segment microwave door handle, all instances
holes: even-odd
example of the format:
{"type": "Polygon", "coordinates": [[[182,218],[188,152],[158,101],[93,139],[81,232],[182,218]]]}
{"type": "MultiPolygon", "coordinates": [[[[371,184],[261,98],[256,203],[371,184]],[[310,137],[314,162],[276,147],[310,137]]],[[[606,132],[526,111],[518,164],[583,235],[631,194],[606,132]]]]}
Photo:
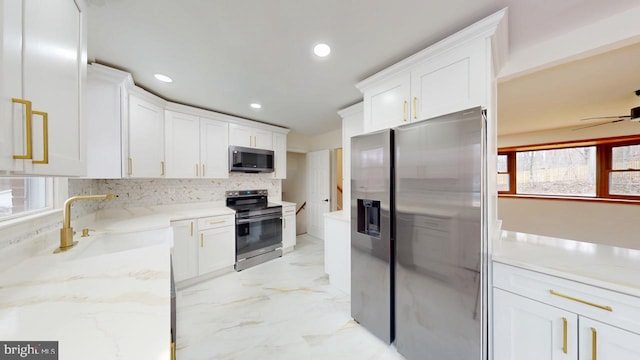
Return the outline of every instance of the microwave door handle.
{"type": "Polygon", "coordinates": [[[235,222],[238,224],[244,224],[258,222],[267,220],[282,219],[282,217],[280,216],[274,216],[270,215],[268,216],[264,216],[252,218],[244,219],[239,219],[235,222]]]}

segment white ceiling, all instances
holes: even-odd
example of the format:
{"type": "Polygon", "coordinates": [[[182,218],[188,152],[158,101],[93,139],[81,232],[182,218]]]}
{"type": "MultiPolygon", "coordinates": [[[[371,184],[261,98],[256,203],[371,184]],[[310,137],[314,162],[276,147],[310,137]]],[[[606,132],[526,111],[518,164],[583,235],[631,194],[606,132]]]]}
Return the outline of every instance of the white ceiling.
{"type": "MultiPolygon", "coordinates": [[[[336,111],[361,100],[362,96],[354,86],[359,81],[508,5],[510,49],[519,50],[592,22],[615,14],[638,5],[637,0],[604,1],[600,0],[450,0],[446,1],[426,0],[226,0],[86,0],[89,4],[89,59],[130,71],[137,84],[170,100],[290,128],[304,135],[317,135],[340,127],[340,119],[336,111]],[[313,56],[311,47],[320,41],[331,45],[333,53],[323,60],[313,56]],[[172,84],[160,83],[152,77],[154,73],[163,73],[175,79],[172,84]],[[264,107],[258,111],[248,107],[251,102],[260,102],[264,107]]],[[[591,94],[590,100],[598,102],[598,96],[591,94]]],[[[516,127],[508,131],[522,131],[516,127]]]]}

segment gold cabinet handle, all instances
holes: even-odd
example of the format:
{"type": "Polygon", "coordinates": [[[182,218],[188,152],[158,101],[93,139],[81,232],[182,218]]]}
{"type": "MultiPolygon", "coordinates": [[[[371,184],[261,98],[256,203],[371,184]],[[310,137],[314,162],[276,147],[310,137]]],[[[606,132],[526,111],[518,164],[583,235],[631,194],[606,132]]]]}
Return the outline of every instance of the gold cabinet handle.
{"type": "Polygon", "coordinates": [[[413,118],[416,119],[417,119],[417,97],[414,97],[413,100],[413,118]]]}
{"type": "Polygon", "coordinates": [[[193,220],[190,224],[190,236],[193,236],[194,229],[194,225],[193,220]]]}
{"type": "Polygon", "coordinates": [[[159,175],[164,176],[165,176],[165,162],[163,161],[161,161],[161,174],[159,175]]]}
{"type": "Polygon", "coordinates": [[[32,127],[31,123],[32,115],[32,105],[31,101],[23,99],[17,98],[12,98],[12,102],[21,104],[25,105],[25,114],[26,150],[24,155],[13,155],[13,159],[32,159],[32,127]]]}
{"type": "Polygon", "coordinates": [[[205,174],[205,165],[203,162],[202,167],[202,175],[204,178],[205,174]]]}
{"type": "Polygon", "coordinates": [[[602,309],[608,311],[612,312],[613,311],[612,307],[603,305],[596,304],[585,300],[580,299],[551,290],[550,289],[550,294],[570,300],[578,302],[587,305],[602,309]]]}
{"type": "Polygon", "coordinates": [[[197,178],[199,175],[199,164],[195,164],[195,172],[197,178]]]}
{"type": "Polygon", "coordinates": [[[209,223],[213,225],[216,224],[221,224],[227,222],[224,220],[214,220],[216,221],[212,221],[209,223]]]}
{"type": "Polygon", "coordinates": [[[202,249],[203,246],[203,235],[201,232],[200,237],[200,243],[202,249]]]}
{"type": "Polygon", "coordinates": [[[595,328],[591,327],[592,335],[592,360],[597,360],[597,332],[595,328]]]}
{"type": "Polygon", "coordinates": [[[407,114],[407,101],[405,101],[407,100],[403,101],[403,121],[407,122],[406,121],[407,119],[406,112],[407,114]]]}
{"type": "Polygon", "coordinates": [[[567,347],[567,339],[568,335],[567,333],[568,323],[566,318],[564,316],[563,319],[563,351],[566,355],[568,350],[567,347]]]}
{"type": "Polygon", "coordinates": [[[132,159],[130,156],[128,159],[128,174],[130,177],[133,173],[132,163],[132,159]]]}
{"type": "Polygon", "coordinates": [[[43,127],[43,160],[33,160],[32,163],[35,164],[48,164],[49,158],[48,132],[48,114],[45,112],[32,110],[32,114],[38,115],[42,117],[43,127]]]}

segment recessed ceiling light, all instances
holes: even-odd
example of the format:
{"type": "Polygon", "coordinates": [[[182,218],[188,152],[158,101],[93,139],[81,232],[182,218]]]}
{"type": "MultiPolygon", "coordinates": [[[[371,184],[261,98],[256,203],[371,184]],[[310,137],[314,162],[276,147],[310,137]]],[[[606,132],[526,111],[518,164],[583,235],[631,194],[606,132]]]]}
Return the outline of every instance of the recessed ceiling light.
{"type": "Polygon", "coordinates": [[[260,109],[262,107],[261,104],[256,103],[252,103],[251,105],[250,103],[250,107],[254,108],[255,109],[260,109]]]}
{"type": "Polygon", "coordinates": [[[327,44],[321,43],[319,44],[317,44],[314,48],[314,52],[317,56],[321,57],[325,57],[330,54],[331,50],[329,46],[327,44]]]}
{"type": "Polygon", "coordinates": [[[174,81],[169,77],[165,75],[161,74],[155,74],[154,77],[158,80],[166,83],[170,83],[174,81]]]}

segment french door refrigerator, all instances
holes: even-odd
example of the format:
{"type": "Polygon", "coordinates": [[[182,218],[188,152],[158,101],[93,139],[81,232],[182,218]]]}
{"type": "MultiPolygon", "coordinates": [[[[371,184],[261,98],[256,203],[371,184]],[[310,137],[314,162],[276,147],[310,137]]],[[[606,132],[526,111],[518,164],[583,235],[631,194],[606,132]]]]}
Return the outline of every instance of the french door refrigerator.
{"type": "Polygon", "coordinates": [[[479,107],[375,133],[352,137],[352,232],[351,236],[352,264],[352,317],[388,344],[395,339],[397,351],[409,360],[450,360],[487,359],[486,269],[487,265],[486,227],[483,220],[486,215],[485,122],[483,111],[479,107]]]}

